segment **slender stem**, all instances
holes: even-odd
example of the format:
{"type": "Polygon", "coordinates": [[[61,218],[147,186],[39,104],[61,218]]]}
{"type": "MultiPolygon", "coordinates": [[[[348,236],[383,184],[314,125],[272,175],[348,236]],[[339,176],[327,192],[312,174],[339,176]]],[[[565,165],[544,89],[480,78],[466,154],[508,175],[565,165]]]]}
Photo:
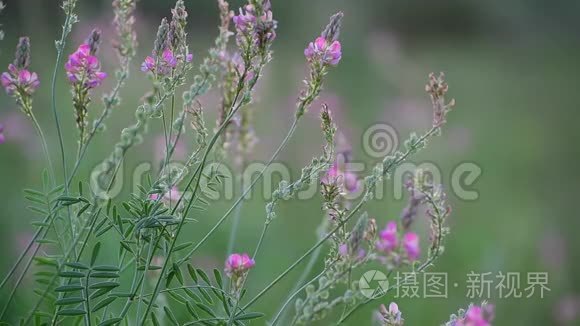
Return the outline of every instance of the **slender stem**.
{"type": "MultiPolygon", "coordinates": [[[[154,245],[152,241],[150,241],[147,255],[147,259],[145,267],[143,274],[145,274],[149,269],[153,254],[153,249],[154,245]]],[[[136,314],[136,320],[140,320],[140,314],[141,310],[142,302],[141,300],[138,300],[136,314]]],[[[144,284],[141,288],[139,298],[143,297],[145,288],[144,284]]],[[[155,246],[158,244],[159,240],[157,240],[155,244],[155,246]]],[[[162,237],[162,233],[161,233],[158,238],[158,239],[162,237]]]]}
{"type": "MultiPolygon", "coordinates": [[[[234,215],[232,226],[228,242],[227,253],[229,256],[233,252],[234,248],[239,227],[240,217],[241,219],[241,214],[243,206],[243,200],[236,208],[234,215]]],[[[240,190],[242,191],[244,190],[243,185],[243,178],[240,176],[239,181],[240,186],[240,190]]],[[[244,170],[244,164],[241,164],[240,175],[242,174],[244,170]]]]}
{"type": "Polygon", "coordinates": [[[45,136],[39,123],[34,114],[30,111],[30,117],[37,132],[41,141],[45,158],[47,162],[49,170],[49,173],[52,184],[55,184],[55,171],[53,166],[45,136]]]}

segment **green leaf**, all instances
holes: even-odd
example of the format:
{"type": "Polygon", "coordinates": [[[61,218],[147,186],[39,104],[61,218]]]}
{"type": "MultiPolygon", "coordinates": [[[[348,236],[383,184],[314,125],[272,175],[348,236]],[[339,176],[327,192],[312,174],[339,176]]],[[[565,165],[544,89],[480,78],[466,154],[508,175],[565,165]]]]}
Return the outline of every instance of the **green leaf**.
{"type": "Polygon", "coordinates": [[[153,325],[156,326],[160,326],[160,325],[156,316],[154,312],[152,310],[151,315],[151,317],[153,325]]]}
{"type": "Polygon", "coordinates": [[[90,203],[88,203],[84,205],[78,212],[76,216],[77,216],[78,219],[86,210],[92,206],[90,203]]]}
{"type": "Polygon", "coordinates": [[[62,285],[64,286],[60,286],[55,289],[55,292],[71,292],[80,291],[84,289],[84,287],[79,285],[62,285]]]}
{"type": "Polygon", "coordinates": [[[220,271],[217,269],[215,269],[213,270],[215,279],[217,284],[220,288],[223,288],[223,280],[220,271]]]}
{"type": "Polygon", "coordinates": [[[174,325],[179,326],[179,324],[175,316],[171,310],[166,306],[164,306],[164,310],[167,316],[172,323],[174,325]]]}
{"type": "Polygon", "coordinates": [[[248,312],[250,313],[246,313],[239,315],[235,316],[235,320],[249,320],[254,319],[261,318],[265,315],[263,313],[255,312],[248,312]]]}
{"type": "Polygon", "coordinates": [[[34,257],[34,260],[38,263],[36,264],[43,265],[57,267],[58,267],[58,264],[56,260],[54,259],[44,257],[36,256],[38,257],[34,257]]]}
{"type": "Polygon", "coordinates": [[[194,268],[191,264],[188,264],[187,266],[190,276],[194,283],[198,284],[198,280],[197,275],[194,268]]]}
{"type": "Polygon", "coordinates": [[[81,278],[85,276],[85,274],[81,272],[73,271],[64,271],[57,274],[61,277],[68,278],[81,278]]]}
{"type": "Polygon", "coordinates": [[[86,313],[84,310],[80,309],[64,309],[57,312],[57,315],[64,316],[78,316],[85,315],[86,313]]]}
{"type": "Polygon", "coordinates": [[[91,267],[93,268],[91,269],[95,271],[110,272],[117,272],[119,271],[119,267],[112,265],[99,265],[91,267]]]}
{"type": "Polygon", "coordinates": [[[174,272],[176,277],[181,285],[185,284],[184,283],[183,277],[180,269],[177,263],[173,263],[173,270],[174,272]]]}
{"type": "Polygon", "coordinates": [[[88,270],[89,268],[89,267],[79,262],[68,262],[70,263],[65,263],[64,265],[74,269],[84,270],[88,270]]]}
{"type": "Polygon", "coordinates": [[[57,300],[55,303],[55,305],[66,305],[77,304],[85,301],[86,300],[82,297],[65,297],[67,298],[62,298],[57,300]]]}
{"type": "Polygon", "coordinates": [[[193,245],[195,243],[191,242],[187,242],[185,243],[184,243],[175,247],[173,251],[176,252],[187,248],[193,245]]]}
{"type": "Polygon", "coordinates": [[[199,318],[199,316],[190,302],[186,302],[186,307],[188,311],[194,319],[198,320],[199,318]]]}
{"type": "Polygon", "coordinates": [[[95,263],[98,257],[100,250],[101,246],[101,242],[98,242],[94,245],[91,257],[91,264],[89,265],[93,266],[95,263]]]}
{"type": "Polygon", "coordinates": [[[117,299],[117,297],[107,297],[98,303],[92,308],[92,312],[95,312],[107,306],[117,299]]]}
{"type": "Polygon", "coordinates": [[[102,288],[98,290],[93,292],[90,296],[90,299],[95,299],[100,297],[110,292],[113,288],[102,288]]]}
{"type": "Polygon", "coordinates": [[[211,285],[211,283],[208,276],[207,275],[204,271],[200,269],[196,269],[197,274],[209,285],[211,285]]]}
{"type": "MultiPolygon", "coordinates": [[[[150,265],[149,267],[148,265],[148,270],[158,270],[162,269],[162,266],[160,266],[150,265]]],[[[139,266],[138,269],[140,271],[144,271],[146,267],[145,265],[141,265],[143,266],[139,266]]]]}
{"type": "Polygon", "coordinates": [[[91,289],[101,289],[108,288],[112,289],[116,287],[120,286],[120,283],[116,282],[104,281],[106,282],[101,282],[92,284],[88,287],[91,289]]]}
{"type": "Polygon", "coordinates": [[[100,326],[109,326],[114,325],[119,323],[124,319],[120,318],[112,318],[107,320],[106,320],[97,325],[100,326]]]}
{"type": "Polygon", "coordinates": [[[92,278],[119,278],[120,276],[119,274],[112,272],[93,272],[95,273],[91,273],[90,276],[92,278]]]}
{"type": "Polygon", "coordinates": [[[204,311],[208,314],[213,317],[216,317],[216,315],[210,307],[202,303],[196,303],[196,306],[200,308],[200,309],[204,311]]]}

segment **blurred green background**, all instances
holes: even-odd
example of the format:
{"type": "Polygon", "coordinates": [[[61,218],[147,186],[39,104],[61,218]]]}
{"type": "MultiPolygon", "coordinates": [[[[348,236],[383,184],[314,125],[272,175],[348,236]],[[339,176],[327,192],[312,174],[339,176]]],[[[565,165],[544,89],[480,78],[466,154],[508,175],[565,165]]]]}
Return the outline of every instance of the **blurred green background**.
{"type": "MultiPolygon", "coordinates": [[[[431,125],[431,107],[423,88],[429,72],[445,71],[452,96],[457,100],[456,110],[450,114],[445,132],[411,161],[416,163],[433,162],[442,172],[444,185],[449,186],[453,169],[463,162],[474,162],[483,172],[471,189],[478,190],[479,199],[467,201],[452,193],[448,196],[454,211],[449,221],[452,232],[446,243],[446,252],[430,271],[449,272],[449,295],[447,299],[396,299],[408,325],[439,325],[459,308],[484,299],[465,298],[468,272],[522,272],[522,290],[527,272],[549,272],[549,291],[544,298],[501,299],[494,294],[490,300],[496,305],[496,325],[580,325],[580,292],[578,252],[577,179],[575,173],[580,155],[577,131],[580,117],[578,91],[580,44],[580,2],[575,1],[375,0],[353,1],[309,0],[273,1],[274,16],[279,22],[278,37],[274,45],[275,57],[259,87],[256,106],[256,130],[259,140],[252,161],[267,161],[291,123],[293,106],[306,70],[302,48],[317,36],[331,14],[340,10],[346,14],[342,31],[343,59],[339,66],[331,71],[322,98],[334,110],[340,128],[353,149],[353,158],[370,166],[376,161],[362,150],[362,136],[366,128],[380,121],[395,126],[401,141],[413,130],[424,130],[431,125]]],[[[0,261],[0,271],[7,271],[33,231],[29,223],[38,218],[28,211],[20,189],[39,187],[44,160],[34,130],[3,91],[0,97],[0,123],[4,125],[6,142],[0,146],[0,235],[4,251],[0,261]]],[[[53,40],[59,37],[63,16],[57,0],[9,0],[0,20],[7,37],[0,44],[0,68],[12,61],[17,36],[30,35],[32,46],[32,70],[40,73],[41,87],[35,96],[34,109],[48,135],[54,162],[59,164],[56,131],[50,109],[49,78],[55,57],[53,40]]],[[[249,291],[255,294],[316,241],[315,229],[321,219],[320,200],[283,202],[249,281],[249,291]]],[[[150,51],[159,18],[169,15],[173,0],[142,0],[137,4],[139,51],[130,82],[122,91],[123,103],[107,122],[108,130],[94,141],[91,154],[78,175],[87,178],[92,168],[109,153],[121,130],[131,122],[137,103],[150,86],[137,66],[150,51]]],[[[112,72],[116,62],[110,45],[113,35],[110,1],[80,1],[79,18],[65,52],[70,54],[94,26],[103,29],[103,71],[112,72]]],[[[213,0],[188,1],[190,48],[199,64],[216,34],[217,14],[213,0]]],[[[290,165],[296,178],[302,166],[321,149],[316,105],[278,161],[290,165]]],[[[257,187],[254,198],[244,204],[237,250],[252,252],[264,220],[264,199],[260,199],[261,187],[257,187]]],[[[131,191],[131,169],[145,161],[156,165],[155,139],[162,135],[159,121],[154,121],[147,140],[127,154],[124,193],[131,191]]],[[[205,268],[222,267],[226,253],[230,224],[226,224],[192,262],[205,268]]],[[[74,152],[76,134],[66,76],[61,72],[58,82],[58,104],[71,160],[74,152]]],[[[367,205],[367,211],[383,227],[387,220],[397,218],[407,199],[394,199],[392,182],[386,185],[387,198],[367,205]]],[[[181,234],[184,239],[196,242],[228,208],[229,202],[218,201],[205,214],[193,216],[198,222],[181,234]]],[[[295,272],[258,303],[257,309],[271,315],[288,293],[300,272],[295,272]]],[[[379,303],[387,304],[395,299],[386,297],[357,312],[348,325],[368,324],[379,303]]],[[[213,92],[201,98],[209,125],[214,125],[218,93],[213,92]]],[[[28,294],[20,292],[10,311],[12,318],[30,309],[28,294]]],[[[96,94],[91,113],[94,118],[102,105],[96,94]]],[[[327,325],[337,318],[333,315],[318,325],[327,325]]],[[[112,77],[100,90],[112,87],[112,77]]],[[[116,252],[110,252],[111,262],[116,262],[116,252]]],[[[234,10],[242,1],[231,3],[234,10]]]]}

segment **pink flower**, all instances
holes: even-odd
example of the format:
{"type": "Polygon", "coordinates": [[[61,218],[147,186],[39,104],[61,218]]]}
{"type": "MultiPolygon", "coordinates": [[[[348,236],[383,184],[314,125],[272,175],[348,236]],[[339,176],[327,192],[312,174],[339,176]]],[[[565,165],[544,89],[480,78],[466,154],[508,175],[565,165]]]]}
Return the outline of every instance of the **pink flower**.
{"type": "Polygon", "coordinates": [[[150,71],[154,71],[155,67],[155,58],[154,60],[151,56],[147,56],[141,66],[141,71],[145,72],[150,71]]]}
{"type": "Polygon", "coordinates": [[[32,95],[39,86],[40,83],[37,74],[28,70],[23,68],[19,69],[11,63],[8,67],[8,72],[1,73],[0,79],[0,83],[6,90],[7,94],[12,95],[19,91],[22,92],[21,95],[28,96],[32,95]]]}
{"type": "MultiPolygon", "coordinates": [[[[179,62],[184,59],[182,55],[175,55],[172,49],[166,48],[158,59],[153,56],[147,56],[141,66],[141,71],[145,72],[149,71],[159,75],[163,76],[167,75],[171,73],[172,69],[176,68],[179,62]]],[[[193,54],[186,54],[185,58],[185,62],[191,62],[193,58],[193,54]]]]}
{"type": "Polygon", "coordinates": [[[410,232],[409,232],[404,235],[403,240],[403,246],[406,252],[409,259],[409,260],[413,261],[417,260],[420,255],[419,237],[416,233],[410,232]]]}
{"type": "Polygon", "coordinates": [[[251,269],[255,264],[254,259],[250,258],[247,253],[241,254],[235,253],[230,255],[227,259],[225,263],[225,271],[228,276],[236,275],[238,276],[243,274],[247,271],[251,269]]]}
{"type": "Polygon", "coordinates": [[[389,304],[389,313],[393,314],[395,315],[400,313],[398,306],[395,302],[393,302],[389,304]]]}
{"type": "Polygon", "coordinates": [[[3,133],[4,129],[4,128],[2,124],[0,124],[0,144],[3,144],[5,141],[5,137],[3,133]]]}
{"type": "Polygon", "coordinates": [[[239,15],[236,15],[232,18],[236,29],[241,32],[245,32],[252,28],[255,24],[257,19],[254,13],[254,9],[252,5],[247,5],[244,9],[240,8],[239,11],[239,15]]]}
{"type": "Polygon", "coordinates": [[[100,71],[100,63],[97,57],[90,54],[91,48],[89,44],[83,42],[74,53],[69,56],[69,60],[66,62],[65,67],[69,81],[73,84],[81,84],[88,89],[95,88],[101,85],[102,81],[107,77],[106,73],[100,71]]]}
{"type": "Polygon", "coordinates": [[[309,61],[314,61],[319,60],[322,64],[336,66],[340,61],[342,56],[341,49],[341,43],[337,40],[330,43],[324,37],[320,36],[313,42],[311,42],[305,50],[304,53],[306,57],[309,61]]]}
{"type": "MultiPolygon", "coordinates": [[[[178,188],[174,186],[162,196],[160,200],[166,205],[170,205],[178,202],[182,195],[178,188]]],[[[160,195],[158,194],[152,194],[149,196],[150,200],[155,201],[159,200],[160,195]]]]}
{"type": "Polygon", "coordinates": [[[474,305],[469,307],[469,308],[465,314],[464,318],[457,321],[454,326],[491,326],[490,322],[493,317],[493,306],[489,305],[485,305],[484,307],[474,305]]]}
{"type": "Polygon", "coordinates": [[[380,232],[380,239],[376,245],[377,249],[384,252],[390,252],[395,249],[398,245],[397,223],[393,221],[389,221],[385,229],[380,232]]]}

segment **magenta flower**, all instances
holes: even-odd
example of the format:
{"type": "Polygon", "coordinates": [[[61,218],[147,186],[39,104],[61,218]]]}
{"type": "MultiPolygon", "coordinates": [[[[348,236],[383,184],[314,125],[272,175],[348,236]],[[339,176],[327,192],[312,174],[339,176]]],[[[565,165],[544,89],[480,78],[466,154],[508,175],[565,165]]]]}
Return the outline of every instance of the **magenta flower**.
{"type": "Polygon", "coordinates": [[[410,232],[409,232],[404,235],[403,240],[403,246],[408,257],[410,261],[414,261],[418,259],[420,255],[419,237],[416,233],[410,232]]]}
{"type": "Polygon", "coordinates": [[[377,249],[387,253],[393,251],[398,245],[397,223],[393,221],[389,221],[385,229],[380,232],[380,238],[376,245],[377,249]]]}
{"type": "Polygon", "coordinates": [[[241,7],[239,10],[239,15],[236,15],[232,18],[235,26],[236,30],[240,32],[245,32],[253,28],[255,24],[257,19],[255,15],[254,9],[252,5],[246,5],[243,10],[241,7]]]}
{"type": "Polygon", "coordinates": [[[0,144],[3,144],[5,141],[5,137],[3,133],[4,129],[4,127],[1,123],[0,126],[0,144]]]}
{"type": "Polygon", "coordinates": [[[335,66],[340,62],[342,55],[341,48],[341,44],[337,39],[331,43],[326,39],[320,35],[314,42],[311,42],[305,50],[304,53],[306,57],[309,61],[318,61],[324,65],[330,65],[335,66]]]}
{"type": "Polygon", "coordinates": [[[28,70],[24,68],[20,69],[13,64],[9,64],[8,68],[8,72],[2,73],[0,77],[0,83],[5,89],[8,95],[13,95],[20,91],[22,96],[31,96],[34,92],[38,88],[40,83],[37,74],[28,70]]]}
{"type": "Polygon", "coordinates": [[[463,319],[458,320],[453,326],[491,326],[491,320],[493,317],[493,306],[489,305],[485,305],[484,307],[474,305],[469,307],[463,319]]]}
{"type": "MultiPolygon", "coordinates": [[[[162,76],[168,75],[175,68],[176,68],[180,60],[184,57],[180,55],[175,55],[172,49],[166,48],[163,52],[160,58],[156,58],[153,56],[147,56],[141,66],[141,71],[145,72],[149,71],[162,76]]],[[[193,59],[193,54],[186,54],[185,58],[185,62],[190,63],[193,59]]]]}
{"type": "Polygon", "coordinates": [[[255,264],[254,259],[250,258],[247,253],[241,254],[235,253],[230,255],[227,259],[225,263],[225,271],[228,276],[236,275],[237,276],[243,275],[246,271],[250,270],[255,264]]]}
{"type": "Polygon", "coordinates": [[[91,46],[86,43],[80,45],[78,49],[74,53],[70,55],[68,60],[65,65],[65,69],[69,80],[73,85],[82,84],[84,88],[91,89],[100,86],[103,80],[107,77],[106,73],[100,71],[100,63],[97,57],[90,54],[91,46]]]}

